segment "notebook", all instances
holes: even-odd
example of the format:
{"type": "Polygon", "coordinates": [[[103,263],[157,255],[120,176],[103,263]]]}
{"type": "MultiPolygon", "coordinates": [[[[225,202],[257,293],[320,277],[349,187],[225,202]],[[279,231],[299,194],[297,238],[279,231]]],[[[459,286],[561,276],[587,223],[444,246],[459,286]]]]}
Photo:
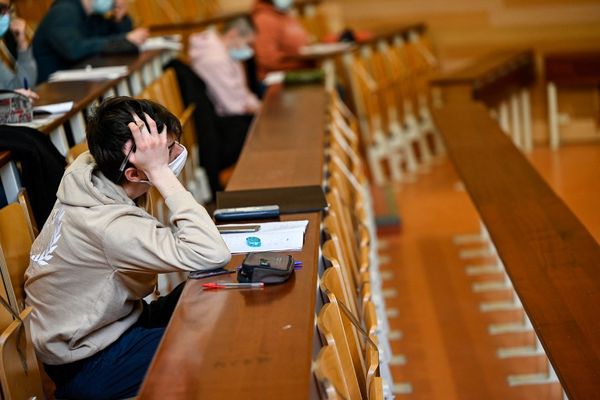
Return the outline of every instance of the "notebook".
{"type": "Polygon", "coordinates": [[[235,191],[218,192],[216,201],[217,203],[217,209],[270,205],[279,205],[281,214],[286,214],[319,211],[327,208],[327,203],[322,188],[317,185],[312,186],[288,187],[235,191]]]}

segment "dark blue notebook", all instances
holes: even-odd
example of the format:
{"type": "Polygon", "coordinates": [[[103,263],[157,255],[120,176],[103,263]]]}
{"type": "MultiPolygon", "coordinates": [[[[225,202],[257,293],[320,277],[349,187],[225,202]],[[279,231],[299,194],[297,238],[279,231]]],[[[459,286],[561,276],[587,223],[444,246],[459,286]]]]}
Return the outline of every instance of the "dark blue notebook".
{"type": "Polygon", "coordinates": [[[327,207],[325,196],[321,187],[317,185],[311,186],[289,187],[249,190],[217,192],[217,204],[217,209],[272,205],[278,205],[280,209],[280,214],[301,213],[319,211],[327,207]]]}

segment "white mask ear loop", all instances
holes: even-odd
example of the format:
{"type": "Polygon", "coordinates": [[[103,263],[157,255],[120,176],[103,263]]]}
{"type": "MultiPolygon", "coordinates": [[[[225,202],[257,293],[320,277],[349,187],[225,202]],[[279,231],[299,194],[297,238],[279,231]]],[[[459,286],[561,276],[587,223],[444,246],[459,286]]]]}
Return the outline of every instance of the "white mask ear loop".
{"type": "MultiPolygon", "coordinates": [[[[175,145],[181,148],[181,153],[172,161],[168,165],[171,170],[175,175],[175,176],[179,176],[183,170],[185,166],[187,160],[188,150],[182,145],[176,141],[175,145]]],[[[137,182],[147,184],[153,187],[153,184],[148,180],[140,180],[137,182]]]]}

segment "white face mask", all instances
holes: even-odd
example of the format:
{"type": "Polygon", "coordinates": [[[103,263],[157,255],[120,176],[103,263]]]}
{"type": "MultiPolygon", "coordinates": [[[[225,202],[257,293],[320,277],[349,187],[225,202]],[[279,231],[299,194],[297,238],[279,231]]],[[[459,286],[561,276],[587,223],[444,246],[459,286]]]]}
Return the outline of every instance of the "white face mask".
{"type": "Polygon", "coordinates": [[[10,16],[8,13],[3,15],[0,18],[0,37],[3,37],[4,35],[8,30],[10,26],[10,16]]]}
{"type": "Polygon", "coordinates": [[[105,14],[110,11],[113,7],[113,0],[93,0],[92,7],[93,11],[96,13],[101,14],[105,14]]]}
{"type": "Polygon", "coordinates": [[[187,155],[188,153],[186,148],[182,145],[178,143],[174,144],[181,149],[181,153],[172,161],[170,162],[168,166],[173,172],[176,176],[179,176],[183,169],[185,165],[187,159],[187,155]]]}
{"type": "MultiPolygon", "coordinates": [[[[168,166],[175,175],[175,176],[179,176],[185,166],[186,161],[188,152],[186,148],[181,144],[176,142],[174,145],[181,149],[180,153],[173,161],[169,162],[168,166]]],[[[152,183],[148,180],[139,180],[138,182],[147,184],[152,186],[152,183]]]]}
{"type": "Polygon", "coordinates": [[[242,47],[229,49],[228,51],[231,58],[237,61],[244,61],[250,59],[254,54],[254,52],[252,48],[248,46],[244,46],[242,47]]]}

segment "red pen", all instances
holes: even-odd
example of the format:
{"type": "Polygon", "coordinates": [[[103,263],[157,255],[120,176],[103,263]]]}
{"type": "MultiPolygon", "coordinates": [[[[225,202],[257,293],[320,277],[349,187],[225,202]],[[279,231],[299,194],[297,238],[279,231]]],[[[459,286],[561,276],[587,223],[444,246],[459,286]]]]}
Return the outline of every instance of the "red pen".
{"type": "Polygon", "coordinates": [[[208,283],[201,284],[204,289],[233,289],[254,288],[264,288],[264,282],[252,283],[246,283],[224,282],[212,282],[208,283]]]}

